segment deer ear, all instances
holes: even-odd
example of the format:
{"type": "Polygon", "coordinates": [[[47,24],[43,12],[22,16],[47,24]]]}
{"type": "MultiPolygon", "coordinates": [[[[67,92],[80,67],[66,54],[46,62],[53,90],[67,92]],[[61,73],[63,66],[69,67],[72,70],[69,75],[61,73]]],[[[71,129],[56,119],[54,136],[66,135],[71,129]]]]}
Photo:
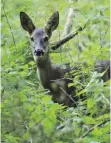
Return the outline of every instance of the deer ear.
{"type": "Polygon", "coordinates": [[[28,32],[30,33],[28,34],[32,34],[32,33],[35,29],[35,27],[32,21],[29,16],[25,13],[24,12],[20,12],[20,21],[23,28],[25,30],[28,32]]]}
{"type": "Polygon", "coordinates": [[[57,11],[55,12],[54,12],[48,21],[45,27],[45,30],[48,36],[50,37],[52,35],[52,31],[53,31],[58,27],[59,21],[59,12],[57,11]]]}

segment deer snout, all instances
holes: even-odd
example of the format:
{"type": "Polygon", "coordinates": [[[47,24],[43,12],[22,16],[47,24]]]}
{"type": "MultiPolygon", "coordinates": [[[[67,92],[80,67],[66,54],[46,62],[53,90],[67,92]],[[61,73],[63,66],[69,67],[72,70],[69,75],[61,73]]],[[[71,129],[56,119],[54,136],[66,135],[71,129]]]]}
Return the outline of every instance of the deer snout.
{"type": "Polygon", "coordinates": [[[42,49],[38,49],[34,51],[35,56],[41,56],[42,55],[43,56],[44,55],[44,51],[42,49]]]}

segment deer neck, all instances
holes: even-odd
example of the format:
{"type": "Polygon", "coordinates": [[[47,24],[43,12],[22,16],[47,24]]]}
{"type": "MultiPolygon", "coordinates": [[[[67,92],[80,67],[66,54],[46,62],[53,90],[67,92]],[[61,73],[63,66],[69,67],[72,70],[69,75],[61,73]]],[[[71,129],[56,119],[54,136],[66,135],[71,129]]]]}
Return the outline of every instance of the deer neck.
{"type": "Polygon", "coordinates": [[[38,76],[41,82],[43,87],[45,88],[49,88],[50,87],[50,83],[52,72],[53,70],[51,61],[49,55],[48,57],[43,59],[39,61],[38,62],[37,64],[38,76]]]}

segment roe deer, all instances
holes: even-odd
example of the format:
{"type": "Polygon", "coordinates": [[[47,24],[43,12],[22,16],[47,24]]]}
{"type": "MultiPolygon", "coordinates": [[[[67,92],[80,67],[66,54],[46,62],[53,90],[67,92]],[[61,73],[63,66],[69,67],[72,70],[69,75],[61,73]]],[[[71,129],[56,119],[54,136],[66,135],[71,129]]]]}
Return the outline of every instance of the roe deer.
{"type": "MultiPolygon", "coordinates": [[[[52,65],[50,58],[49,51],[50,53],[49,40],[53,31],[58,27],[59,21],[59,13],[57,12],[53,13],[49,20],[48,21],[44,29],[40,28],[36,28],[32,21],[26,13],[22,12],[20,12],[20,18],[21,24],[24,30],[25,30],[29,33],[31,40],[33,44],[32,51],[34,59],[36,63],[39,75],[40,80],[42,85],[45,89],[49,89],[52,96],[52,99],[53,101],[64,105],[71,106],[75,105],[75,103],[76,97],[71,96],[72,90],[73,92],[75,91],[75,87],[68,87],[68,82],[69,84],[70,80],[64,77],[67,70],[68,73],[71,69],[67,63],[66,66],[66,70],[63,69],[62,66],[60,66],[52,65]]],[[[104,70],[108,68],[109,68],[109,63],[107,64],[104,70]]],[[[101,61],[97,63],[101,66],[103,66],[101,61]]],[[[73,69],[77,69],[75,66],[73,69]]],[[[108,74],[107,79],[108,80],[109,76],[108,74]]]]}

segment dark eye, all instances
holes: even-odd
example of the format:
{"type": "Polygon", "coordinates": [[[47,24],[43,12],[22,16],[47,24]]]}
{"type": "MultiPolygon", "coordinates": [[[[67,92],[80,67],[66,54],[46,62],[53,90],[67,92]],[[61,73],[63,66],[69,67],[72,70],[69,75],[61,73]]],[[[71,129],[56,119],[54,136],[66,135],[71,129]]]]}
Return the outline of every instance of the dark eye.
{"type": "Polygon", "coordinates": [[[48,41],[48,36],[47,36],[45,37],[44,38],[44,42],[48,41]]]}
{"type": "Polygon", "coordinates": [[[32,40],[30,41],[34,41],[34,38],[33,37],[29,38],[32,40]]]}

